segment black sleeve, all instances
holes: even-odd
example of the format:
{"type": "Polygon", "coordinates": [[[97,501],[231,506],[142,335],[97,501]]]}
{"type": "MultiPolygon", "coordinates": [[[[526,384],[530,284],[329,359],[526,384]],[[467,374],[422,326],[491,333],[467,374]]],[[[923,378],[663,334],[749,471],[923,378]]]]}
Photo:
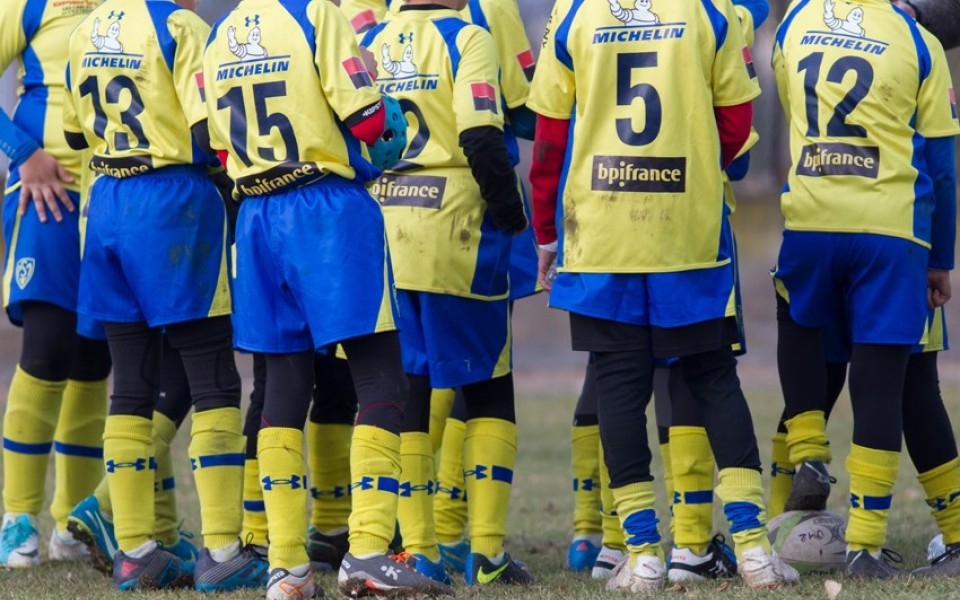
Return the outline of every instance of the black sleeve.
{"type": "Polygon", "coordinates": [[[960,0],[910,0],[910,4],[917,13],[918,22],[929,30],[941,43],[946,51],[960,45],[960,0]]]}
{"type": "Polygon", "coordinates": [[[481,194],[487,205],[496,226],[504,231],[517,232],[523,231],[527,225],[527,220],[518,188],[515,173],[504,140],[502,131],[492,126],[485,126],[468,129],[460,134],[459,142],[467,158],[474,177],[479,185],[481,194]]]}
{"type": "Polygon", "coordinates": [[[507,115],[511,125],[517,137],[522,139],[533,140],[535,131],[536,119],[536,114],[525,105],[521,105],[515,108],[507,110],[507,115]]]}
{"type": "Polygon", "coordinates": [[[82,133],[65,132],[65,138],[69,147],[74,150],[80,151],[88,148],[88,144],[85,137],[82,133]]]}
{"type": "Polygon", "coordinates": [[[212,149],[207,120],[205,119],[192,126],[191,131],[201,150],[207,154],[215,156],[216,152],[212,149]]]}

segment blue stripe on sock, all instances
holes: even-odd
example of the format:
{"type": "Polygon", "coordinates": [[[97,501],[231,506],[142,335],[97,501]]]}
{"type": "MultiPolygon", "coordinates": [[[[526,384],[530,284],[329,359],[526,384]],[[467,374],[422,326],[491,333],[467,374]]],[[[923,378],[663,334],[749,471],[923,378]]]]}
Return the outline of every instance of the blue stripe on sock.
{"type": "Polygon", "coordinates": [[[53,445],[52,442],[34,444],[22,443],[14,441],[4,437],[3,440],[3,449],[12,451],[20,454],[35,455],[49,454],[53,445]]]}
{"type": "Polygon", "coordinates": [[[763,525],[759,519],[760,507],[750,502],[731,502],[724,505],[724,513],[730,524],[729,531],[732,534],[752,529],[763,527],[763,525]]]}
{"type": "Polygon", "coordinates": [[[196,458],[200,468],[221,467],[225,466],[232,467],[243,467],[246,459],[245,454],[241,453],[229,453],[231,454],[203,455],[196,458]]]}
{"type": "Polygon", "coordinates": [[[873,496],[860,496],[855,494],[851,494],[850,503],[852,508],[860,508],[866,510],[890,510],[892,503],[892,495],[879,497],[873,496]]]}
{"type": "Polygon", "coordinates": [[[397,494],[399,493],[399,482],[397,479],[388,477],[380,476],[377,483],[377,490],[397,494]]]}
{"type": "Polygon", "coordinates": [[[253,501],[243,500],[243,509],[248,511],[255,512],[265,512],[265,504],[263,500],[257,501],[253,501]]]}
{"type": "Polygon", "coordinates": [[[102,447],[94,447],[78,445],[68,444],[58,441],[54,441],[54,448],[56,452],[65,455],[86,458],[99,459],[103,459],[103,451],[102,447]]]}
{"type": "Polygon", "coordinates": [[[700,490],[702,491],[684,492],[684,504],[713,504],[713,494],[712,490],[700,490]]]}
{"type": "Polygon", "coordinates": [[[491,478],[495,481],[503,482],[508,484],[512,484],[513,476],[513,470],[502,466],[493,465],[491,471],[491,478]]]}
{"type": "Polygon", "coordinates": [[[660,536],[657,527],[658,521],[654,509],[647,509],[639,511],[628,516],[623,523],[623,528],[628,536],[624,543],[629,546],[637,546],[645,544],[656,544],[660,543],[660,536]]]}

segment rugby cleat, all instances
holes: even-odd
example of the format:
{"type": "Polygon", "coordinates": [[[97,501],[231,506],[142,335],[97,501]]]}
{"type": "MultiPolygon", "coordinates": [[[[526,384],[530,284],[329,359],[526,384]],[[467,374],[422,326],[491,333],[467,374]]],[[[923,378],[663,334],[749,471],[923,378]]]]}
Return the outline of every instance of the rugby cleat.
{"type": "Polygon", "coordinates": [[[39,566],[39,544],[36,518],[28,514],[18,514],[8,513],[3,516],[2,525],[0,529],[0,567],[13,568],[30,568],[39,566]]]}
{"type": "Polygon", "coordinates": [[[69,532],[60,533],[55,529],[51,534],[48,550],[48,555],[50,560],[59,561],[74,561],[89,560],[90,556],[89,551],[85,545],[74,538],[69,532]]]}
{"type": "Polygon", "coordinates": [[[848,577],[860,579],[890,579],[902,577],[904,572],[890,563],[902,563],[904,559],[897,553],[884,548],[877,557],[865,549],[857,551],[848,551],[846,557],[846,573],[848,577]]]}
{"type": "Polygon", "coordinates": [[[269,566],[267,560],[251,544],[240,549],[239,553],[233,558],[221,563],[213,559],[208,549],[204,548],[200,552],[194,570],[194,586],[196,590],[206,592],[229,591],[252,588],[263,588],[268,585],[269,573],[269,566]]]}
{"type": "Polygon", "coordinates": [[[452,585],[452,580],[445,570],[441,560],[434,562],[429,560],[425,555],[419,554],[411,554],[415,561],[414,568],[421,574],[446,585],[452,585]]]}
{"type": "Polygon", "coordinates": [[[535,579],[527,570],[524,564],[514,560],[508,553],[503,553],[503,560],[495,566],[485,555],[473,553],[467,558],[465,578],[468,586],[480,585],[486,585],[494,583],[517,585],[530,585],[534,583],[535,579]]]}
{"type": "Polygon", "coordinates": [[[626,551],[608,546],[603,546],[594,563],[591,573],[592,579],[606,580],[612,578],[615,567],[626,557],[626,551]]]}
{"type": "Polygon", "coordinates": [[[338,575],[338,583],[341,593],[349,597],[372,596],[387,596],[391,597],[408,596],[416,597],[418,595],[431,597],[453,595],[453,588],[449,585],[434,580],[417,571],[415,567],[415,559],[407,553],[394,554],[390,553],[379,554],[369,558],[361,559],[347,553],[342,560],[338,575]]]}
{"type": "Polygon", "coordinates": [[[614,569],[612,576],[606,583],[606,589],[610,591],[625,590],[639,594],[652,594],[661,592],[664,588],[667,574],[663,561],[659,556],[643,555],[637,555],[633,558],[632,565],[630,555],[626,555],[614,569]]]}
{"type": "Polygon", "coordinates": [[[176,588],[189,586],[192,582],[192,577],[188,574],[183,572],[180,559],[156,546],[152,551],[142,558],[133,558],[119,551],[115,554],[112,579],[118,590],[123,591],[176,588]]]}
{"type": "Polygon", "coordinates": [[[836,479],[830,476],[826,464],[818,459],[804,462],[796,466],[792,486],[784,507],[784,512],[803,510],[821,511],[825,510],[831,488],[831,484],[836,483],[836,479]]]}
{"type": "Polygon", "coordinates": [[[179,530],[179,540],[174,544],[170,546],[164,546],[163,549],[181,559],[183,570],[188,573],[193,573],[199,557],[200,552],[191,540],[194,536],[193,533],[183,530],[179,530]]]}
{"type": "Polygon", "coordinates": [[[312,568],[317,571],[331,571],[339,568],[342,559],[349,547],[349,532],[345,529],[339,533],[331,535],[322,533],[313,526],[308,529],[306,548],[312,568]]]}
{"type": "Polygon", "coordinates": [[[438,544],[442,564],[448,573],[465,573],[466,567],[466,562],[471,552],[471,546],[469,540],[461,539],[460,541],[450,544],[438,544]]]}
{"type": "Polygon", "coordinates": [[[313,573],[308,564],[291,570],[279,568],[271,570],[267,586],[266,600],[309,600],[315,598],[322,598],[324,594],[322,588],[316,585],[313,578],[313,573]]]}
{"type": "Polygon", "coordinates": [[[738,567],[738,571],[747,586],[753,589],[770,589],[799,582],[799,572],[791,566],[786,563],[773,551],[768,552],[764,547],[756,547],[742,552],[738,567]]]}
{"type": "Polygon", "coordinates": [[[916,569],[911,574],[915,576],[924,577],[955,577],[960,576],[960,544],[951,544],[944,546],[944,550],[931,559],[931,563],[929,566],[916,569]]]}
{"type": "Polygon", "coordinates": [[[566,568],[575,572],[585,571],[592,568],[600,552],[601,536],[597,535],[596,536],[582,537],[574,538],[571,543],[568,549],[566,559],[566,568]]]}
{"type": "Polygon", "coordinates": [[[704,554],[700,555],[696,554],[687,548],[674,547],[668,561],[668,578],[671,583],[731,577],[737,574],[737,566],[735,554],[732,548],[725,543],[725,538],[721,535],[717,535],[712,540],[704,554]]]}
{"type": "Polygon", "coordinates": [[[114,557],[118,550],[112,520],[101,511],[97,498],[92,494],[79,503],[69,514],[67,527],[73,538],[86,546],[89,552],[95,568],[108,576],[112,574],[114,563],[114,557]]]}

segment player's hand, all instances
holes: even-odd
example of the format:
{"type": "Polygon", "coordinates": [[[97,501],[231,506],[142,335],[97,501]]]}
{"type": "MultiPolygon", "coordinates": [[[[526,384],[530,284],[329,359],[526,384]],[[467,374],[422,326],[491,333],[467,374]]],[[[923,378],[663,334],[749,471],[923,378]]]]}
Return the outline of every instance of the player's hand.
{"type": "Polygon", "coordinates": [[[550,275],[550,271],[555,264],[557,252],[546,250],[542,248],[538,248],[538,280],[543,289],[549,292],[551,290],[553,281],[556,274],[550,275]]]}
{"type": "Polygon", "coordinates": [[[950,278],[950,272],[945,270],[932,269],[928,269],[927,280],[927,290],[928,304],[931,309],[943,306],[950,299],[952,292],[950,278]]]}
{"type": "Polygon", "coordinates": [[[516,203],[506,203],[502,205],[498,204],[488,206],[494,225],[499,229],[516,235],[524,231],[529,225],[524,211],[522,201],[518,199],[516,203]]]}
{"type": "Polygon", "coordinates": [[[74,183],[74,179],[51,155],[42,150],[37,150],[19,166],[21,187],[17,213],[22,217],[26,214],[28,203],[32,200],[41,223],[47,223],[47,210],[49,210],[56,222],[61,222],[63,218],[59,204],[72,213],[76,209],[63,183],[74,183]]]}
{"type": "Polygon", "coordinates": [[[360,47],[360,54],[366,68],[372,79],[376,80],[379,74],[377,62],[375,56],[371,51],[364,47],[360,47]]]}
{"type": "Polygon", "coordinates": [[[916,19],[916,14],[913,8],[909,5],[905,3],[898,0],[896,0],[892,3],[895,5],[906,13],[913,18],[916,19]]]}

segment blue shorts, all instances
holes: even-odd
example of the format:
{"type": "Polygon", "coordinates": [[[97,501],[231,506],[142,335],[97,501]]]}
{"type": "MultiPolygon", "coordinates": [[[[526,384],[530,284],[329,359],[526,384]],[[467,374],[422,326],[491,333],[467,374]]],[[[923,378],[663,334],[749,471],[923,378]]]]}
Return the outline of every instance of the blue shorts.
{"type": "Polygon", "coordinates": [[[227,268],[225,211],[219,194],[202,169],[190,166],[173,166],[130,178],[99,177],[92,187],[80,281],[79,312],[106,322],[145,322],[152,327],[230,314],[229,278],[227,268]]]}
{"type": "MultiPolygon", "coordinates": [[[[542,290],[538,282],[539,256],[532,226],[513,238],[509,263],[509,283],[510,287],[509,300],[517,300],[532,295],[542,290]]],[[[532,213],[529,206],[529,200],[522,183],[520,189],[528,216],[532,213]]]]}
{"type": "Polygon", "coordinates": [[[245,199],[241,205],[236,230],[236,268],[234,286],[234,319],[235,345],[242,350],[267,353],[289,353],[317,350],[342,340],[396,329],[395,304],[391,294],[393,286],[387,251],[383,217],[379,205],[362,185],[331,175],[319,182],[296,190],[245,199]]]}
{"type": "MultiPolygon", "coordinates": [[[[904,239],[872,234],[785,231],[774,276],[778,293],[788,300],[792,319],[804,327],[846,327],[848,333],[847,338],[851,343],[916,345],[923,337],[928,316],[926,282],[929,251],[916,243],[904,239]]],[[[826,335],[828,346],[841,336],[826,335]]]]}
{"type": "MultiPolygon", "coordinates": [[[[3,198],[3,228],[5,247],[3,282],[3,297],[9,320],[16,325],[22,325],[22,303],[29,301],[45,302],[73,312],[77,312],[80,274],[80,199],[78,193],[67,191],[76,209],[72,213],[62,209],[63,220],[58,223],[48,214],[47,224],[40,222],[33,202],[28,202],[26,214],[21,218],[17,213],[20,190],[17,186],[3,198]]],[[[102,323],[83,315],[78,315],[77,333],[86,338],[105,339],[102,323]]]]}
{"type": "MultiPolygon", "coordinates": [[[[823,331],[823,336],[826,360],[831,363],[849,363],[852,352],[851,335],[845,316],[842,321],[826,324],[823,331]]],[[[914,344],[911,350],[912,354],[945,351],[949,349],[945,310],[941,308],[928,309],[926,324],[926,342],[914,344]]]]}
{"type": "Polygon", "coordinates": [[[399,322],[404,368],[409,375],[429,376],[433,388],[452,388],[508,375],[511,370],[512,354],[508,299],[485,301],[433,293],[398,290],[399,322]]]}
{"type": "Polygon", "coordinates": [[[562,272],[557,274],[550,296],[549,306],[585,316],[634,325],[673,328],[732,316],[736,268],[731,261],[724,265],[713,268],[688,271],[663,273],[611,274],[562,272]]]}

